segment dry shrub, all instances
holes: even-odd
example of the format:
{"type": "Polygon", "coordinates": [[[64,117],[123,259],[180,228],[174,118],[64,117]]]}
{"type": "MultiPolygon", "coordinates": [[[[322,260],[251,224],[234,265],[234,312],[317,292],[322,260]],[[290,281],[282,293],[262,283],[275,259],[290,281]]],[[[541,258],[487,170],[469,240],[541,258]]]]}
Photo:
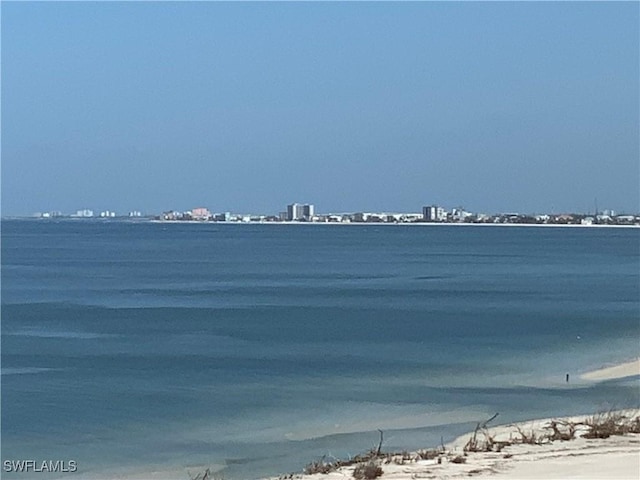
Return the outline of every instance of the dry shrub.
{"type": "Polygon", "coordinates": [[[472,435],[467,443],[463,448],[463,452],[488,452],[493,450],[494,438],[490,435],[487,427],[488,423],[494,420],[499,415],[497,412],[495,415],[483,423],[478,423],[472,435]],[[482,434],[485,440],[478,440],[478,433],[482,434]]]}
{"type": "Polygon", "coordinates": [[[544,428],[551,429],[553,433],[547,436],[548,440],[555,441],[559,440],[562,441],[568,441],[574,439],[577,423],[569,422],[558,421],[552,420],[549,425],[544,428]]]}
{"type": "Polygon", "coordinates": [[[451,463],[460,464],[466,463],[466,457],[459,455],[458,455],[451,460],[451,463]]]}
{"type": "Polygon", "coordinates": [[[387,464],[392,463],[399,465],[404,465],[405,463],[413,461],[415,458],[411,453],[407,451],[403,451],[403,452],[395,454],[388,454],[384,455],[383,463],[387,464]]]}
{"type": "Polygon", "coordinates": [[[383,473],[382,467],[371,461],[369,463],[357,465],[353,472],[353,477],[357,480],[372,480],[376,478],[381,476],[383,473]]]}
{"type": "Polygon", "coordinates": [[[440,454],[441,453],[437,450],[433,449],[429,450],[421,450],[417,452],[418,456],[421,460],[431,460],[437,458],[440,454]]]}
{"type": "Polygon", "coordinates": [[[633,433],[640,434],[640,416],[637,416],[630,422],[629,427],[629,433],[633,433]]]}
{"type": "Polygon", "coordinates": [[[589,431],[582,436],[585,438],[596,438],[605,439],[613,435],[624,435],[628,433],[640,433],[640,418],[636,415],[632,415],[633,419],[628,417],[621,412],[609,411],[599,413],[588,418],[584,423],[589,427],[589,431]]]}
{"type": "Polygon", "coordinates": [[[336,469],[334,464],[328,462],[324,462],[324,456],[323,459],[309,463],[304,469],[304,473],[308,475],[319,473],[323,474],[327,474],[336,469]]]}
{"type": "Polygon", "coordinates": [[[521,438],[517,443],[527,444],[531,444],[536,445],[542,443],[543,439],[539,438],[533,429],[529,434],[525,433],[519,425],[515,425],[521,438]]]}
{"type": "Polygon", "coordinates": [[[410,455],[407,451],[400,454],[385,454],[381,453],[382,437],[382,432],[380,432],[380,442],[377,448],[374,448],[363,454],[356,455],[356,456],[346,460],[335,460],[331,462],[327,462],[324,456],[319,460],[311,462],[304,468],[303,473],[308,475],[315,474],[327,474],[335,471],[343,467],[358,465],[357,468],[370,464],[374,464],[374,460],[382,460],[389,464],[392,461],[398,461],[403,462],[404,459],[409,459],[410,455]]]}
{"type": "Polygon", "coordinates": [[[488,429],[482,428],[479,424],[478,426],[463,449],[464,452],[488,452],[492,451],[494,446],[496,443],[493,436],[489,434],[488,429]],[[482,439],[478,438],[478,433],[481,433],[483,437],[482,439]]]}

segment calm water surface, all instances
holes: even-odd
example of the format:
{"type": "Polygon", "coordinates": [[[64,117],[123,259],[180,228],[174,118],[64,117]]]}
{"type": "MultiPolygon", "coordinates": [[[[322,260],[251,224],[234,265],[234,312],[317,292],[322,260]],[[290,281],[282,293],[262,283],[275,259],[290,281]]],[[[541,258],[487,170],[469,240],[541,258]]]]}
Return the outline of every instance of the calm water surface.
{"type": "MultiPolygon", "coordinates": [[[[590,384],[579,381],[580,372],[637,356],[640,333],[640,229],[588,228],[168,224],[84,221],[2,221],[2,459],[75,459],[83,479],[166,470],[168,478],[186,478],[201,466],[223,468],[226,479],[252,478],[302,469],[307,462],[325,455],[345,458],[375,446],[379,428],[384,429],[387,449],[432,446],[463,433],[498,411],[502,422],[554,415],[584,413],[611,406],[637,406],[640,401],[639,378],[590,384]]],[[[49,478],[42,474],[5,474],[7,478],[49,478]]]]}

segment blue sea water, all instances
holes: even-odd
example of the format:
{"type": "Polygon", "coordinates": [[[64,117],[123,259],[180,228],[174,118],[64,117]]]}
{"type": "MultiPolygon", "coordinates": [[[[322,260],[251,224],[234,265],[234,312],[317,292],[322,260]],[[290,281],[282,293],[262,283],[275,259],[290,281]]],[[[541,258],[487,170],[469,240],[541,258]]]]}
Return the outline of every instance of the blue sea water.
{"type": "Polygon", "coordinates": [[[593,383],[580,381],[579,373],[637,356],[640,333],[640,230],[631,228],[567,228],[444,226],[168,224],[145,222],[3,220],[2,233],[2,459],[76,460],[79,473],[64,475],[3,473],[6,478],[118,478],[160,471],[179,479],[207,466],[223,470],[224,479],[248,479],[302,469],[306,463],[322,456],[349,457],[377,445],[379,428],[384,430],[386,449],[412,449],[437,445],[473,428],[475,423],[499,412],[498,422],[590,412],[603,408],[637,406],[640,402],[639,378],[593,383]]]}

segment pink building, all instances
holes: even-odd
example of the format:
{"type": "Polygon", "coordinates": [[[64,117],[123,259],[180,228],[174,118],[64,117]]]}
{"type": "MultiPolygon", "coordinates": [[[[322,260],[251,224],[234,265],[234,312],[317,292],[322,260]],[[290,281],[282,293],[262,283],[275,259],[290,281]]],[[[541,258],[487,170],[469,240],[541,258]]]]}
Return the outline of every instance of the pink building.
{"type": "Polygon", "coordinates": [[[191,210],[191,215],[193,219],[208,219],[211,215],[211,214],[207,208],[199,207],[200,208],[195,208],[191,210]]]}

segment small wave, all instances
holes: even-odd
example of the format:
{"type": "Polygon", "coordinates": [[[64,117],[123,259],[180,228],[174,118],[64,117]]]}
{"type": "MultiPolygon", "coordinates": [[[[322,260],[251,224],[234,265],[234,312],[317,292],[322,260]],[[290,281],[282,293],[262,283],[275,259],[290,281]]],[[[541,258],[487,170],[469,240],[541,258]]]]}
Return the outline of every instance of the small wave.
{"type": "Polygon", "coordinates": [[[55,338],[78,339],[93,339],[111,337],[114,335],[110,334],[106,334],[87,332],[52,331],[48,330],[29,329],[27,330],[20,330],[12,332],[5,332],[4,335],[19,336],[45,338],[55,338]]]}
{"type": "Polygon", "coordinates": [[[1,376],[10,375],[35,374],[42,373],[50,371],[57,370],[58,369],[49,368],[27,367],[7,367],[1,369],[0,372],[1,376]]]}

